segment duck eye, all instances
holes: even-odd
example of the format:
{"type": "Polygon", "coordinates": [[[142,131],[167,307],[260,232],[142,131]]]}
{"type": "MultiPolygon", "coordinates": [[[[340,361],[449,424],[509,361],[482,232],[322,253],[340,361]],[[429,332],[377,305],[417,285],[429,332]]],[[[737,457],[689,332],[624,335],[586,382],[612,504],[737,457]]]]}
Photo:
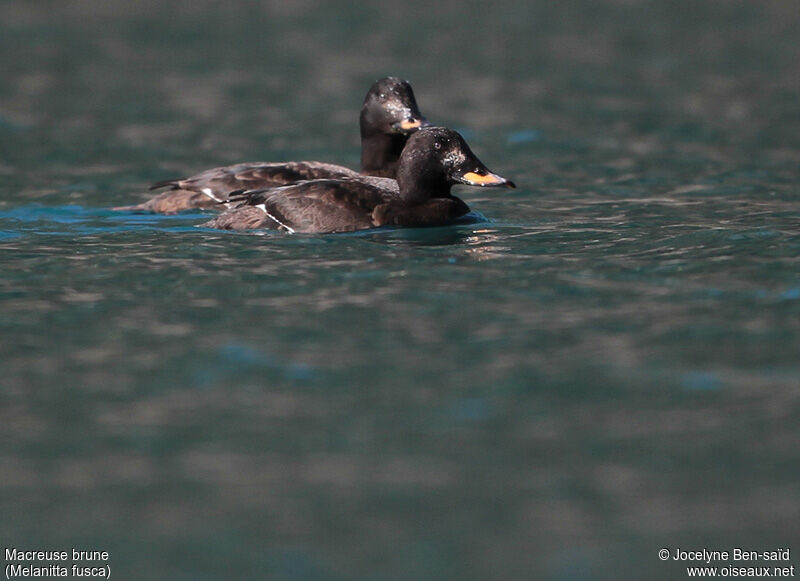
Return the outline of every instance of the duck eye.
{"type": "Polygon", "coordinates": [[[434,143],[434,148],[437,150],[441,149],[441,143],[437,141],[437,142],[434,143]]]}
{"type": "Polygon", "coordinates": [[[379,97],[381,100],[385,100],[386,99],[386,95],[383,93],[382,92],[379,96],[379,97]]]}

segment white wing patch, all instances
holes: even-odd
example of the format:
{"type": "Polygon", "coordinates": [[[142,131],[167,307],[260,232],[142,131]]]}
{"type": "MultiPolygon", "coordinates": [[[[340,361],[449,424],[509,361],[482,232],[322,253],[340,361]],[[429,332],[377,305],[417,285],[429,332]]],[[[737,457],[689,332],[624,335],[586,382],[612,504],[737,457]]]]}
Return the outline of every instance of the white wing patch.
{"type": "Polygon", "coordinates": [[[285,229],[289,233],[295,233],[295,230],[283,223],[274,216],[267,211],[265,204],[259,204],[254,206],[261,210],[280,227],[285,229]]]}
{"type": "Polygon", "coordinates": [[[204,188],[201,190],[201,194],[202,193],[213,200],[219,203],[223,202],[216,196],[215,196],[210,188],[204,188]]]}

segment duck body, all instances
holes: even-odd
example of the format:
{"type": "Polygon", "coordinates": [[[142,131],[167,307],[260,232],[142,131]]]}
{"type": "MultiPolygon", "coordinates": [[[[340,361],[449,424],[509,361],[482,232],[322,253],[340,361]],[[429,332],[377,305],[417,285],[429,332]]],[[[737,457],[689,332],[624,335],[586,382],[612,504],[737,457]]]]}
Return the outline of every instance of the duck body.
{"type": "Polygon", "coordinates": [[[482,186],[513,186],[512,182],[492,173],[478,160],[458,133],[449,129],[432,127],[422,129],[410,138],[399,160],[397,179],[362,176],[337,179],[311,180],[288,186],[234,193],[231,197],[234,207],[202,226],[221,229],[243,230],[257,228],[269,228],[295,233],[326,233],[354,231],[389,225],[409,227],[438,226],[448,224],[469,212],[468,205],[450,193],[451,186],[457,183],[482,186]]]}
{"type": "Polygon", "coordinates": [[[391,178],[363,177],[336,180],[330,179],[307,181],[290,186],[245,192],[240,199],[241,205],[225,212],[204,226],[214,228],[236,230],[266,228],[286,231],[292,233],[330,233],[354,231],[389,225],[412,227],[444,225],[469,212],[469,207],[460,199],[447,194],[410,207],[402,201],[397,181],[391,178]]]}
{"type": "Polygon", "coordinates": [[[153,188],[169,186],[170,189],[141,204],[115,208],[116,210],[143,211],[166,214],[174,214],[180,211],[190,209],[210,209],[219,210],[226,201],[228,192],[243,189],[253,189],[275,187],[307,180],[326,178],[335,178],[344,179],[360,176],[358,172],[344,166],[314,161],[300,161],[296,162],[259,162],[245,163],[210,169],[189,178],[156,183],[153,188]]]}
{"type": "Polygon", "coordinates": [[[393,77],[386,77],[375,82],[366,95],[360,114],[360,128],[362,148],[360,172],[339,165],[316,161],[250,162],[210,169],[189,178],[163,181],[153,184],[150,189],[170,188],[164,192],[141,204],[118,207],[114,210],[139,211],[172,214],[189,209],[222,209],[229,192],[277,187],[296,183],[300,181],[322,179],[347,179],[361,175],[395,177],[400,154],[410,134],[428,124],[420,112],[410,85],[407,81],[393,77]]]}

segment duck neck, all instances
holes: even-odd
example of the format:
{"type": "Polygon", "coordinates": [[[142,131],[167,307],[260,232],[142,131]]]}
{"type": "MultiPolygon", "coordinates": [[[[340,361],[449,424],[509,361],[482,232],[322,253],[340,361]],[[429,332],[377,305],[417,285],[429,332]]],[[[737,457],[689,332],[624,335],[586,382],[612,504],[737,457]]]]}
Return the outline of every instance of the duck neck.
{"type": "Polygon", "coordinates": [[[398,160],[400,155],[407,140],[407,136],[402,134],[395,134],[389,135],[380,133],[376,134],[362,134],[361,173],[368,175],[395,178],[397,174],[398,160]]]}
{"type": "Polygon", "coordinates": [[[432,198],[451,198],[450,192],[451,186],[446,177],[438,172],[432,173],[426,172],[420,167],[413,163],[406,163],[398,168],[397,179],[401,198],[412,205],[425,202],[432,198]]]}

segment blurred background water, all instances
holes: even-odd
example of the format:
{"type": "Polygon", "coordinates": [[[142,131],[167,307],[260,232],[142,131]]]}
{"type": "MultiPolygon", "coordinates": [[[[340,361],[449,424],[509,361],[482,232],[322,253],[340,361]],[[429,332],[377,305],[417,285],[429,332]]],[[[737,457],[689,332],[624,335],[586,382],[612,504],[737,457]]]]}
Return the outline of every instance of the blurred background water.
{"type": "Polygon", "coordinates": [[[81,548],[111,551],[112,575],[119,579],[564,579],[683,579],[682,567],[658,560],[658,548],[800,548],[800,228],[800,12],[795,1],[687,0],[408,2],[41,0],[0,4],[0,537],[5,545],[29,549],[81,548]],[[209,216],[199,211],[170,217],[114,213],[107,208],[144,199],[148,183],[242,160],[318,159],[358,166],[357,112],[369,83],[389,73],[409,79],[428,119],[457,128],[488,167],[517,181],[517,191],[458,189],[487,222],[443,228],[318,236],[217,232],[194,228],[209,216]]]}

